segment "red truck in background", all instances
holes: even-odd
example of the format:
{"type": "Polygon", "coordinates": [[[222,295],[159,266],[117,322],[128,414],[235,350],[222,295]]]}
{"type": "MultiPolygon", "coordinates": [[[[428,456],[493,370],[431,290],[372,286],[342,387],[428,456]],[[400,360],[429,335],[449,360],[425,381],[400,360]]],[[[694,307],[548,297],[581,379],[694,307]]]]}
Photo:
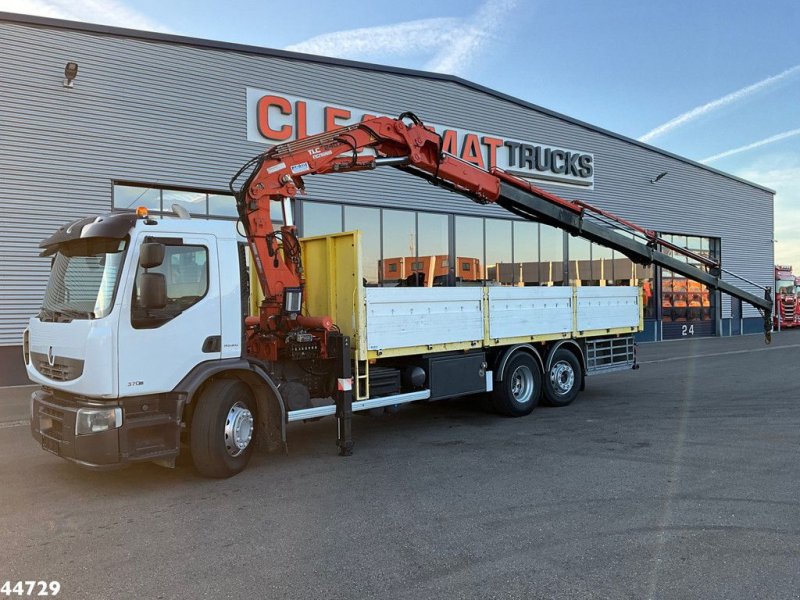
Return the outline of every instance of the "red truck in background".
{"type": "Polygon", "coordinates": [[[800,278],[795,278],[792,271],[792,266],[788,265],[775,265],[775,309],[773,315],[774,329],[796,327],[800,326],[800,308],[798,305],[798,282],[800,278]]]}

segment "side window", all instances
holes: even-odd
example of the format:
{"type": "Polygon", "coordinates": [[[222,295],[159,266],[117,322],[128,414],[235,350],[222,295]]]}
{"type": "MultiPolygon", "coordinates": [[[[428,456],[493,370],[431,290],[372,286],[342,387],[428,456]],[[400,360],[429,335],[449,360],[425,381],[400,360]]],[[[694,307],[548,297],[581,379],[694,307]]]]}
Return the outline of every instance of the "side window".
{"type": "Polygon", "coordinates": [[[140,266],[138,267],[132,303],[132,325],[136,328],[156,328],[173,319],[202,299],[208,291],[208,250],[205,246],[189,245],[166,245],[163,263],[157,267],[146,269],[150,273],[157,273],[164,276],[167,302],[163,309],[143,309],[139,303],[139,283],[145,270],[140,266]]]}

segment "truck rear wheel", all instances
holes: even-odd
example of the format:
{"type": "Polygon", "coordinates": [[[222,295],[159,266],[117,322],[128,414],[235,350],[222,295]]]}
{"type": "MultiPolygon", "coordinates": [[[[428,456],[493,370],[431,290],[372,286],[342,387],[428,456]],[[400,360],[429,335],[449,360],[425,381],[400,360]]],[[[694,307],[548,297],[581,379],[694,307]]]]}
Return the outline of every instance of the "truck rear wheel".
{"type": "Polygon", "coordinates": [[[569,405],[575,400],[581,388],[583,374],[579,361],[573,353],[561,347],[553,354],[548,372],[545,378],[544,387],[544,403],[549,406],[560,407],[569,405]]]}
{"type": "Polygon", "coordinates": [[[502,377],[492,394],[492,403],[496,412],[507,416],[518,417],[530,414],[538,403],[542,392],[542,376],[541,371],[535,359],[525,352],[519,352],[508,360],[503,370],[502,377]]]}
{"type": "Polygon", "coordinates": [[[255,440],[256,418],[255,403],[247,385],[236,379],[222,379],[211,382],[201,393],[192,419],[190,435],[190,444],[192,459],[199,474],[209,477],[224,478],[237,474],[245,468],[251,456],[255,440]]]}

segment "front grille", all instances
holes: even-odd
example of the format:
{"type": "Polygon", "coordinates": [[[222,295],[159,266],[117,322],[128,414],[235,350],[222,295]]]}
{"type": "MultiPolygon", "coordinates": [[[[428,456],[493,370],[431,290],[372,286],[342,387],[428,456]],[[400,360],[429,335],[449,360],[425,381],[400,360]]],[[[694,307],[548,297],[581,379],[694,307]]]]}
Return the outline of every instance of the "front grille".
{"type": "Polygon", "coordinates": [[[82,375],[84,364],[84,360],[75,359],[64,357],[53,357],[53,364],[51,365],[46,354],[36,352],[30,352],[31,360],[38,372],[49,379],[56,381],[68,381],[76,379],[82,375]]]}
{"type": "Polygon", "coordinates": [[[795,305],[794,301],[790,302],[783,302],[783,313],[784,317],[791,320],[794,319],[795,313],[795,305]]]}

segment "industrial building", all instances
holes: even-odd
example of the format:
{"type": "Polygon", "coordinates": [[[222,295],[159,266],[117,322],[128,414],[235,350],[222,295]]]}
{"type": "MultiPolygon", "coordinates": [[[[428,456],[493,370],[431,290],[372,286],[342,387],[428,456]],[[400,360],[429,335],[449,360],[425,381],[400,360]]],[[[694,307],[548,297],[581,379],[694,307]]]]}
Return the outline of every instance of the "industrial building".
{"type": "MultiPolygon", "coordinates": [[[[213,41],[5,13],[0,13],[0,50],[4,59],[0,88],[0,386],[26,382],[20,339],[29,317],[38,313],[51,262],[39,256],[38,242],[64,223],[80,217],[147,206],[152,213],[170,212],[172,204],[182,205],[196,218],[237,220],[228,181],[245,161],[268,146],[378,115],[396,116],[410,110],[441,133],[446,150],[480,166],[499,166],[565,198],[584,200],[661,234],[674,243],[720,260],[723,268],[761,286],[773,285],[773,191],[646,144],[452,76],[213,41]]],[[[498,285],[641,285],[646,301],[642,341],[762,332],[763,320],[754,309],[659,268],[636,266],[623,256],[545,225],[521,220],[496,206],[480,204],[391,170],[315,178],[294,211],[303,236],[362,229],[366,285],[399,285],[413,278],[415,285],[471,285],[485,281],[498,285]]],[[[750,292],[761,293],[755,285],[742,284],[750,292]]]]}

